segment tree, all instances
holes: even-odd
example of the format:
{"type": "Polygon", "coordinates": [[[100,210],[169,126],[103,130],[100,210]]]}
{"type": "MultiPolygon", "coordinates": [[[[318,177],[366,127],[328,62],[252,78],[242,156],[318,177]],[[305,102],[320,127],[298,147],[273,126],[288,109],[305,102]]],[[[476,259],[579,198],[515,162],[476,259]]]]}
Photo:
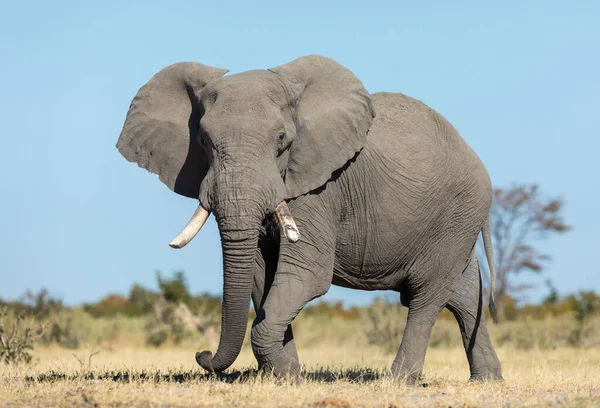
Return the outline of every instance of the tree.
{"type": "Polygon", "coordinates": [[[182,271],[175,272],[171,278],[163,278],[160,272],[156,271],[160,295],[161,294],[167,302],[176,303],[182,302],[189,306],[191,305],[192,297],[189,292],[184,272],[182,271]]]}
{"type": "MultiPolygon", "coordinates": [[[[497,274],[497,281],[495,297],[499,316],[504,318],[504,303],[506,295],[517,295],[531,288],[533,285],[516,284],[512,277],[523,272],[541,273],[551,258],[534,247],[535,243],[547,238],[552,234],[568,232],[572,227],[564,222],[562,213],[564,206],[564,201],[559,198],[547,198],[541,194],[537,184],[530,185],[514,185],[506,189],[498,188],[494,190],[493,201],[490,212],[490,223],[497,274]]],[[[487,266],[486,262],[479,263],[487,266]]]]}

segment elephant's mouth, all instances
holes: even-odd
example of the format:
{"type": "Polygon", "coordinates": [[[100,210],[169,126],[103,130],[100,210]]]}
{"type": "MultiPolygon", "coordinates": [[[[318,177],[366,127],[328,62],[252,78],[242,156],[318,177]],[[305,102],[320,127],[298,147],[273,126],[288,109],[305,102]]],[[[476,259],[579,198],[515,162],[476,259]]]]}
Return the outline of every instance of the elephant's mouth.
{"type": "MultiPolygon", "coordinates": [[[[205,209],[199,204],[191,218],[182,230],[169,244],[170,247],[177,249],[183,248],[185,246],[194,238],[204,225],[210,214],[210,212],[205,209]]],[[[275,213],[282,229],[288,241],[294,243],[299,240],[300,235],[294,219],[285,201],[283,201],[275,208],[275,213]]]]}

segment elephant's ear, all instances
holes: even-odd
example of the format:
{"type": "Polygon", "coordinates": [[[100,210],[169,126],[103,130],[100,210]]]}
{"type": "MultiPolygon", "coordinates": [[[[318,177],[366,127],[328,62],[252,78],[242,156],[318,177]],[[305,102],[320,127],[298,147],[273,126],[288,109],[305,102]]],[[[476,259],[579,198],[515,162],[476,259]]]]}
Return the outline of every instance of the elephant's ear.
{"type": "Polygon", "coordinates": [[[285,181],[289,198],[297,197],[321,186],[329,180],[334,172],[340,168],[362,149],[375,114],[369,93],[364,88],[362,82],[347,69],[331,59],[314,55],[299,58],[289,63],[269,70],[280,75],[289,93],[290,103],[296,107],[297,123],[297,134],[290,149],[285,181]]]}
{"type": "Polygon", "coordinates": [[[159,179],[173,191],[187,197],[198,198],[200,184],[208,169],[208,165],[205,154],[195,139],[197,134],[201,110],[196,96],[208,82],[225,74],[228,70],[216,68],[193,62],[183,62],[167,66],[152,77],[138,92],[131,104],[117,144],[118,151],[130,162],[136,162],[139,166],[159,175],[159,179]]]}

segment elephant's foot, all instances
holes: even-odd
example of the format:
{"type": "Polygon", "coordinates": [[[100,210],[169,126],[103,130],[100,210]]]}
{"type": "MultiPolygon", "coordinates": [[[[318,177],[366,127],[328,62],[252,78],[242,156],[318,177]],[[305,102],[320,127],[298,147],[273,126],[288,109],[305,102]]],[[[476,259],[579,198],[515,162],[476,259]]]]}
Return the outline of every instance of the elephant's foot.
{"type": "Polygon", "coordinates": [[[476,382],[495,381],[500,382],[504,381],[502,375],[499,369],[497,370],[490,370],[482,372],[471,373],[469,381],[476,382]]]}
{"type": "Polygon", "coordinates": [[[414,385],[418,383],[422,378],[422,369],[418,369],[416,368],[410,369],[394,362],[391,370],[393,378],[397,381],[403,382],[409,385],[414,385]]]}
{"type": "Polygon", "coordinates": [[[302,381],[300,364],[296,356],[291,356],[282,349],[280,351],[269,356],[256,356],[259,364],[259,370],[265,374],[274,376],[278,382],[290,381],[297,384],[302,381]]]}
{"type": "Polygon", "coordinates": [[[470,369],[470,381],[503,381],[501,366],[494,350],[489,342],[489,338],[486,331],[483,329],[482,335],[477,337],[478,342],[480,343],[471,349],[467,348],[470,352],[467,353],[470,369]]]}
{"type": "Polygon", "coordinates": [[[300,382],[301,378],[300,371],[300,364],[290,324],[274,326],[277,327],[287,327],[285,333],[279,332],[265,319],[263,314],[259,313],[252,328],[251,337],[251,342],[253,351],[258,363],[259,370],[267,375],[272,375],[276,378],[278,382],[289,380],[296,383],[300,382]]]}

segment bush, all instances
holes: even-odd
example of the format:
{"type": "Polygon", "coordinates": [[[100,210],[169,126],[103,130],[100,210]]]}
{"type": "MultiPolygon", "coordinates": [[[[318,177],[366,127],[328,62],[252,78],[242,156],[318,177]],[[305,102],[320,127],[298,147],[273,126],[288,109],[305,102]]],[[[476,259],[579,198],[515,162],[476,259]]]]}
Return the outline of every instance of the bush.
{"type": "Polygon", "coordinates": [[[60,315],[53,316],[52,321],[49,325],[49,329],[42,338],[42,341],[47,344],[56,344],[64,348],[75,349],[79,348],[80,344],[80,338],[73,326],[73,319],[70,315],[62,314],[60,315]]]}
{"type": "Polygon", "coordinates": [[[310,305],[305,308],[303,314],[307,316],[314,316],[327,318],[331,319],[338,318],[349,320],[359,319],[360,315],[360,309],[357,307],[346,308],[341,300],[335,303],[330,303],[322,300],[314,305],[310,305]]]}
{"type": "Polygon", "coordinates": [[[132,311],[133,311],[132,315],[136,315],[138,316],[145,315],[151,312],[154,304],[158,299],[159,295],[145,288],[138,284],[134,284],[130,291],[128,299],[132,311]]]}
{"type": "Polygon", "coordinates": [[[378,298],[365,310],[364,324],[366,337],[369,344],[383,347],[388,352],[395,352],[398,348],[404,331],[407,312],[407,309],[402,307],[399,301],[395,302],[386,301],[378,298]]]}
{"type": "Polygon", "coordinates": [[[79,348],[79,339],[73,328],[70,312],[63,304],[61,300],[50,296],[47,290],[43,289],[36,294],[28,290],[19,302],[9,302],[4,304],[7,312],[6,317],[9,311],[15,316],[20,325],[23,325],[26,319],[30,321],[32,326],[38,325],[37,331],[34,335],[28,327],[24,327],[22,335],[24,341],[26,332],[42,343],[47,344],[56,344],[66,348],[79,348]],[[39,328],[44,326],[44,331],[39,328]],[[43,322],[41,327],[39,322],[43,322]]]}
{"type": "Polygon", "coordinates": [[[154,306],[161,298],[172,304],[184,303],[193,313],[203,312],[220,313],[221,303],[220,297],[205,294],[197,296],[192,296],[189,291],[184,272],[175,272],[172,277],[163,277],[161,273],[157,271],[156,276],[159,289],[157,293],[138,284],[134,284],[127,298],[117,294],[111,294],[104,297],[96,304],[84,304],[84,310],[94,317],[114,317],[118,315],[131,316],[144,316],[153,313],[154,306]]]}
{"type": "Polygon", "coordinates": [[[198,314],[194,314],[186,304],[182,302],[176,304],[168,301],[164,298],[160,298],[153,306],[153,312],[149,317],[146,327],[146,344],[157,347],[160,346],[170,339],[176,344],[180,344],[183,339],[192,337],[198,334],[204,334],[207,330],[211,329],[215,332],[219,322],[218,316],[213,313],[202,312],[198,314]]]}
{"type": "Polygon", "coordinates": [[[51,297],[46,289],[42,289],[38,293],[34,293],[28,290],[21,298],[19,301],[13,302],[5,302],[0,299],[0,306],[4,306],[16,315],[26,317],[35,317],[38,319],[44,319],[65,309],[65,308],[61,300],[51,297]]]}
{"type": "Polygon", "coordinates": [[[213,296],[206,294],[196,296],[192,296],[189,291],[186,278],[183,272],[179,271],[174,273],[171,278],[163,278],[160,272],[157,272],[157,278],[159,289],[159,293],[155,295],[151,305],[153,305],[161,298],[172,304],[185,304],[193,314],[220,314],[221,310],[221,298],[218,296],[213,296]]]}
{"type": "Polygon", "coordinates": [[[192,297],[189,292],[184,274],[182,271],[174,272],[173,278],[162,278],[161,273],[157,271],[157,278],[160,294],[166,301],[174,304],[181,303],[191,306],[192,302],[192,297]]]}
{"type": "Polygon", "coordinates": [[[571,296],[569,298],[574,315],[576,326],[572,331],[569,341],[572,346],[581,347],[588,333],[592,331],[592,328],[586,327],[586,324],[590,318],[600,310],[600,297],[593,292],[580,291],[577,295],[571,296]]]}
{"type": "Polygon", "coordinates": [[[120,314],[131,315],[135,314],[128,299],[121,295],[115,294],[109,294],[101,299],[97,304],[85,304],[83,307],[85,311],[94,317],[114,317],[120,314]]]}
{"type": "Polygon", "coordinates": [[[4,305],[0,310],[0,362],[7,364],[29,363],[32,358],[30,351],[33,350],[35,341],[43,334],[43,327],[38,329],[37,333],[32,329],[30,325],[26,323],[22,315],[18,315],[13,318],[12,328],[8,329],[9,324],[7,322],[9,315],[8,308],[4,305]]]}
{"type": "Polygon", "coordinates": [[[463,346],[462,339],[458,325],[454,317],[451,320],[442,318],[438,318],[438,319],[433,327],[430,337],[428,345],[433,348],[450,348],[463,346]]]}

